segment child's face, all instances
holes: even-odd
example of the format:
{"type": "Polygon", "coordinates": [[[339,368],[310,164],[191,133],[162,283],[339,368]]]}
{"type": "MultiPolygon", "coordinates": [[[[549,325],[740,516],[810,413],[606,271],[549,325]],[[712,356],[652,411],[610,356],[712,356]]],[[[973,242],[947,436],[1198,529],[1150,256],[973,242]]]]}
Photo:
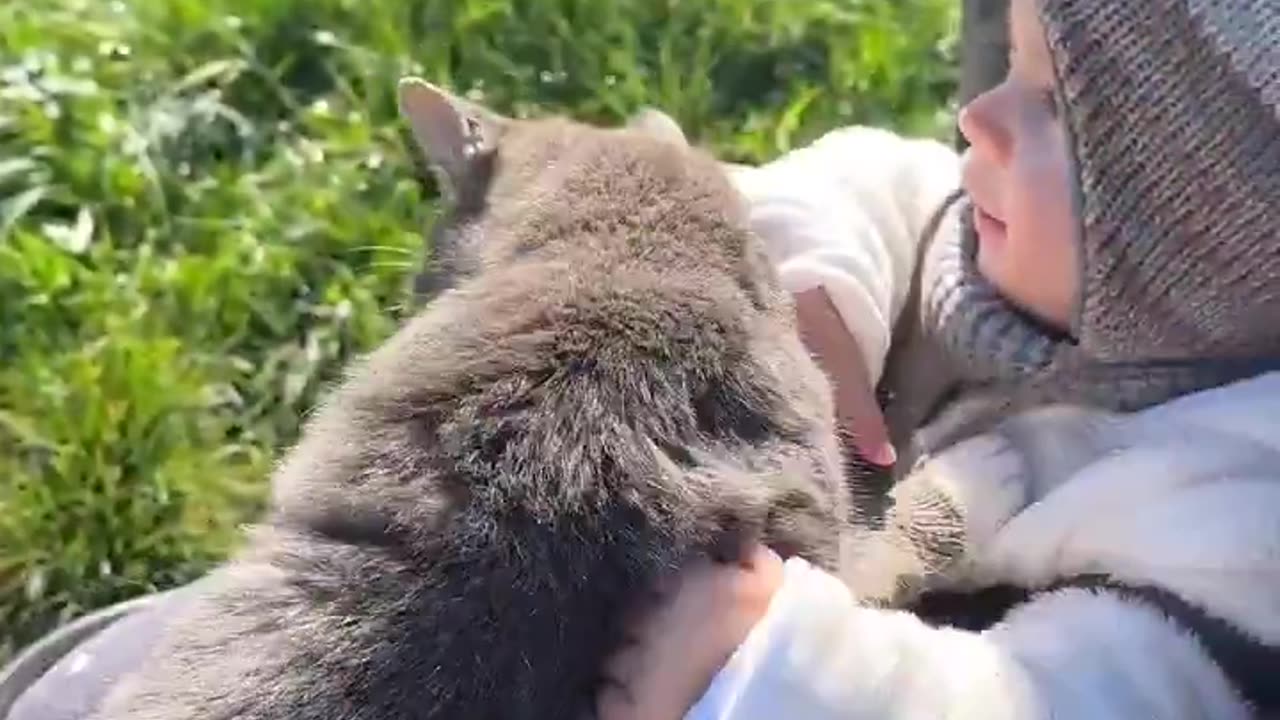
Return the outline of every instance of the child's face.
{"type": "Polygon", "coordinates": [[[978,269],[1010,302],[1062,331],[1070,328],[1079,282],[1075,220],[1073,216],[1066,134],[1057,112],[1052,64],[1041,23],[1031,0],[1012,0],[1010,16],[1011,52],[1010,71],[1004,83],[976,98],[960,112],[959,126],[971,146],[964,159],[963,184],[973,203],[978,241],[978,269]]]}

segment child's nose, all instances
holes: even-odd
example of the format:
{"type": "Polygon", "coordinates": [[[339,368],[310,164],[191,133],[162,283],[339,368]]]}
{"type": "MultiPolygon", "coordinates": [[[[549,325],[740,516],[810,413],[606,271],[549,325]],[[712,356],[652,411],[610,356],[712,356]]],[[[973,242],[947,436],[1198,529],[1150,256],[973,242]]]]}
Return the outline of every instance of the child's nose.
{"type": "Polygon", "coordinates": [[[1002,165],[1008,161],[1011,145],[1009,134],[1000,120],[995,94],[991,90],[977,97],[961,109],[958,116],[958,124],[960,131],[975,151],[1002,165]]]}

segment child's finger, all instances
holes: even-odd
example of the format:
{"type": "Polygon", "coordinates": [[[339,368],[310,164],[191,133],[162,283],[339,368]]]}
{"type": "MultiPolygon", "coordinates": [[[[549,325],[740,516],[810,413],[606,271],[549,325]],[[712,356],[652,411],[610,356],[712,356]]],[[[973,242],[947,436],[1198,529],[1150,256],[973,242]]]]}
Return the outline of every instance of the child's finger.
{"type": "Polygon", "coordinates": [[[865,358],[855,338],[844,323],[826,291],[821,286],[795,294],[798,327],[803,341],[832,382],[839,428],[861,457],[874,464],[890,467],[896,460],[865,358]]]}
{"type": "Polygon", "coordinates": [[[871,463],[884,467],[891,467],[896,461],[896,452],[890,441],[887,427],[879,407],[870,388],[862,389],[855,388],[851,389],[847,386],[837,390],[840,413],[838,419],[842,432],[861,457],[871,463]]]}
{"type": "Polygon", "coordinates": [[[782,558],[771,548],[761,543],[756,543],[746,555],[748,569],[770,569],[775,566],[781,566],[783,562],[782,558]]]}
{"type": "Polygon", "coordinates": [[[638,709],[628,688],[615,682],[604,682],[596,695],[596,704],[597,720],[631,720],[639,717],[638,709]]]}
{"type": "Polygon", "coordinates": [[[620,687],[629,694],[628,690],[634,683],[642,668],[642,663],[645,653],[643,645],[636,645],[617,652],[606,661],[602,674],[602,682],[606,685],[615,686],[615,690],[620,687]]]}

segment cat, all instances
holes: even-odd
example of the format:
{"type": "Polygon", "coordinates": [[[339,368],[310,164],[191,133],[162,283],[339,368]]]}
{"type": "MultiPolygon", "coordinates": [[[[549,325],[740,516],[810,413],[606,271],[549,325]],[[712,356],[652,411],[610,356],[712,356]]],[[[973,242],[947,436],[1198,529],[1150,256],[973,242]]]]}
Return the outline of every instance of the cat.
{"type": "Polygon", "coordinates": [[[828,382],[800,342],[789,297],[781,288],[723,167],[656,112],[619,127],[599,127],[555,115],[526,121],[508,118],[412,77],[398,89],[401,112],[448,199],[432,271],[418,287],[434,296],[385,343],[353,366],[315,413],[272,477],[271,509],[240,552],[193,586],[143,669],[111,692],[95,720],[393,720],[404,719],[551,720],[589,716],[604,659],[623,642],[622,617],[689,558],[709,555],[732,561],[750,537],[834,571],[840,565],[850,504],[828,382]]]}

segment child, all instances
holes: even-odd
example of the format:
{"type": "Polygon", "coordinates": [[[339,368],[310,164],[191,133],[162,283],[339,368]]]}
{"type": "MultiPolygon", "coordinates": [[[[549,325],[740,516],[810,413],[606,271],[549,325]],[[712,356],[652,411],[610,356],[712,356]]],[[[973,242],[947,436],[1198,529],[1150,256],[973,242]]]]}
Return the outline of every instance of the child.
{"type": "MultiPolygon", "coordinates": [[[[888,388],[888,425],[905,471],[890,518],[912,552],[891,610],[858,601],[868,594],[806,564],[757,547],[741,564],[689,567],[661,606],[640,621],[634,644],[613,659],[599,705],[603,720],[798,718],[1247,718],[1280,711],[1280,540],[1280,371],[1280,303],[1280,2],[1263,0],[1012,0],[1008,79],[964,108],[959,125],[972,146],[959,169],[937,145],[858,128],[841,130],[770,165],[737,175],[759,231],[772,245],[784,283],[799,295],[802,324],[829,369],[846,360],[855,371],[832,372],[845,417],[866,417],[870,385],[888,388]],[[964,194],[931,233],[926,206],[939,202],[957,173],[964,194]],[[916,237],[927,236],[915,280],[916,237]],[[834,316],[842,325],[814,326],[834,316]]],[[[874,439],[864,455],[891,457],[874,439]]]]}

